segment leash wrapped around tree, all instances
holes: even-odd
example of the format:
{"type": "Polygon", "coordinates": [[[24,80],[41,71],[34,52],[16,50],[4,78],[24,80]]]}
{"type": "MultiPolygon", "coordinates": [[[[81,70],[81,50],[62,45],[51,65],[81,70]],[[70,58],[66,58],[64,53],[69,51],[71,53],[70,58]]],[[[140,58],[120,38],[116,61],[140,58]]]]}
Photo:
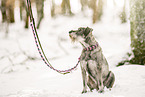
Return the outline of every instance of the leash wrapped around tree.
{"type": "Polygon", "coordinates": [[[35,22],[33,16],[31,5],[31,4],[30,0],[27,0],[28,11],[30,18],[30,25],[32,29],[35,41],[38,51],[42,59],[47,66],[57,72],[61,74],[67,74],[71,72],[72,70],[76,69],[80,61],[79,59],[77,63],[73,68],[71,68],[67,70],[60,70],[56,69],[51,65],[46,56],[41,45],[37,32],[36,25],[35,27],[35,22]]]}

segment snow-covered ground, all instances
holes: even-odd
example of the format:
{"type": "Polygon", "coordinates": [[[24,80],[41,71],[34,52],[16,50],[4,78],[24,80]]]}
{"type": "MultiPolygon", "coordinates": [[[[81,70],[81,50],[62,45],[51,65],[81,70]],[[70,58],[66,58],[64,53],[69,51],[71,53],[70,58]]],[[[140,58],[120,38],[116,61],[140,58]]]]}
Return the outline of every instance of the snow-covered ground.
{"type": "MultiPolygon", "coordinates": [[[[45,5],[45,17],[38,32],[43,47],[47,57],[53,66],[58,69],[67,69],[72,67],[76,64],[81,52],[81,44],[77,43],[72,44],[71,40],[69,39],[68,32],[73,29],[77,29],[79,27],[84,27],[88,26],[94,29],[93,33],[103,50],[103,52],[108,61],[110,68],[115,74],[116,80],[114,86],[111,91],[105,89],[105,93],[101,94],[96,91],[86,93],[81,95],[82,87],[82,80],[80,66],[76,70],[69,74],[65,75],[61,75],[47,67],[40,58],[36,47],[31,29],[24,29],[24,23],[19,20],[19,11],[16,6],[15,15],[17,19],[15,24],[9,26],[9,33],[7,38],[5,38],[5,30],[3,25],[1,23],[0,36],[0,97],[145,97],[145,67],[138,65],[128,65],[119,67],[115,67],[116,64],[124,58],[126,53],[130,51],[130,41],[129,32],[130,28],[129,23],[121,24],[119,19],[117,16],[120,10],[119,7],[115,7],[109,6],[105,7],[104,14],[101,21],[93,25],[91,19],[92,13],[89,9],[84,13],[80,12],[80,5],[78,4],[77,0],[71,0],[72,5],[75,4],[75,7],[72,8],[75,15],[71,17],[65,16],[58,16],[55,18],[50,18],[50,9],[45,5]],[[38,58],[37,60],[26,60],[28,56],[38,58]],[[79,8],[76,8],[77,5],[79,8]]],[[[46,4],[50,3],[46,1],[46,4]]]]}

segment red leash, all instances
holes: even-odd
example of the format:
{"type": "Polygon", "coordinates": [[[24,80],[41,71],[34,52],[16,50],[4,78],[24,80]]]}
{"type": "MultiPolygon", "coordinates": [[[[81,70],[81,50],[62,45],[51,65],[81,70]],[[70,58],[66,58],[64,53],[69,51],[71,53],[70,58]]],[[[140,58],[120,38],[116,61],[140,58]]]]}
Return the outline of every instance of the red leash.
{"type": "Polygon", "coordinates": [[[30,20],[30,25],[32,29],[35,41],[38,51],[41,57],[41,58],[48,67],[57,72],[61,74],[67,74],[71,72],[72,70],[76,69],[80,61],[79,59],[77,63],[73,68],[71,68],[67,70],[60,70],[56,69],[51,65],[46,56],[41,45],[37,32],[37,30],[35,26],[35,22],[33,16],[31,5],[31,4],[30,0],[27,0],[28,12],[29,12],[30,20]]]}

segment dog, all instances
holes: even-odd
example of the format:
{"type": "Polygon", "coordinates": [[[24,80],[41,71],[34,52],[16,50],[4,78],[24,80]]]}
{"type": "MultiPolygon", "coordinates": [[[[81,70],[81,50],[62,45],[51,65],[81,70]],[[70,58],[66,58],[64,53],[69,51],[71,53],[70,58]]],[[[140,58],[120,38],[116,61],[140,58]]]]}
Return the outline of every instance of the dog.
{"type": "Polygon", "coordinates": [[[69,35],[71,39],[74,43],[76,41],[80,42],[83,48],[80,58],[80,62],[82,74],[83,84],[83,89],[82,93],[86,93],[87,91],[87,85],[91,91],[95,89],[100,93],[104,92],[104,87],[108,87],[106,88],[110,89],[112,88],[115,81],[115,76],[113,72],[108,70],[110,69],[109,68],[108,63],[102,52],[102,50],[100,46],[97,41],[96,41],[94,36],[92,34],[93,29],[88,27],[81,27],[77,29],[79,30],[73,30],[69,31],[69,35]]]}

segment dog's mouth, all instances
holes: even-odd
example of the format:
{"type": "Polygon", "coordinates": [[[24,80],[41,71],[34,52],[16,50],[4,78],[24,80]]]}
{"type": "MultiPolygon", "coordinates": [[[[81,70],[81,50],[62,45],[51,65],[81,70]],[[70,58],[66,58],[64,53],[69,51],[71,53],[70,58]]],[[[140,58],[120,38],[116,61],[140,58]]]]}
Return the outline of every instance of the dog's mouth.
{"type": "Polygon", "coordinates": [[[83,37],[81,35],[83,34],[80,34],[78,30],[71,30],[69,33],[69,37],[71,38],[72,42],[77,42],[75,41],[80,42],[84,41],[83,37]]]}
{"type": "Polygon", "coordinates": [[[74,38],[73,35],[69,34],[70,39],[71,37],[72,42],[75,42],[76,40],[75,36],[74,38]]]}
{"type": "Polygon", "coordinates": [[[76,31],[72,30],[70,31],[69,32],[69,37],[71,38],[72,42],[75,42],[76,40],[76,36],[75,38],[76,34],[75,36],[76,31]]]}

